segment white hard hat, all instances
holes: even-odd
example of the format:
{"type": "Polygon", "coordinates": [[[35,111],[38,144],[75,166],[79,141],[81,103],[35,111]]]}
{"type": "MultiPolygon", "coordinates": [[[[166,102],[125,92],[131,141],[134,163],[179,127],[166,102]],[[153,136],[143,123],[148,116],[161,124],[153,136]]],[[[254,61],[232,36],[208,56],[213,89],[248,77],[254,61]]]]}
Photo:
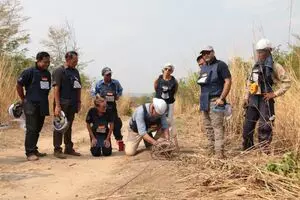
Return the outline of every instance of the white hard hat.
{"type": "Polygon", "coordinates": [[[18,103],[15,103],[9,106],[11,107],[8,108],[8,112],[10,116],[16,119],[20,118],[23,113],[23,107],[21,103],[20,102],[16,102],[18,103]]]}
{"type": "Polygon", "coordinates": [[[54,117],[53,123],[54,129],[54,130],[59,132],[64,133],[68,127],[68,122],[64,112],[62,110],[60,114],[61,115],[54,117]]]}
{"type": "Polygon", "coordinates": [[[167,104],[166,103],[163,99],[153,98],[153,103],[155,111],[160,115],[162,115],[166,112],[167,108],[167,104]]]}
{"type": "Polygon", "coordinates": [[[174,71],[174,67],[175,68],[173,64],[169,63],[166,63],[164,66],[164,68],[171,67],[172,71],[174,71]]]}
{"type": "Polygon", "coordinates": [[[267,49],[272,50],[273,46],[272,48],[272,43],[270,42],[271,41],[265,38],[263,38],[259,40],[256,45],[256,50],[260,50],[267,49]]]}

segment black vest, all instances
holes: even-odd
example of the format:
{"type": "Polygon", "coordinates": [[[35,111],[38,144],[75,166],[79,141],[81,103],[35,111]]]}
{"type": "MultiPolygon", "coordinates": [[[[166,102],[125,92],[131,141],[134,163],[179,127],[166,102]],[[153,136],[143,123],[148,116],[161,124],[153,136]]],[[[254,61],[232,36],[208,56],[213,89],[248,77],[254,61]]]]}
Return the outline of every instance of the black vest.
{"type": "MultiPolygon", "coordinates": [[[[274,83],[272,78],[273,68],[273,63],[274,65],[273,59],[270,55],[264,62],[265,63],[257,63],[253,66],[252,71],[250,77],[250,83],[254,83],[254,82],[258,83],[261,90],[261,93],[266,93],[273,92],[273,91],[272,87],[274,83]]],[[[254,107],[259,107],[259,103],[263,100],[262,95],[249,94],[249,106],[254,107]]],[[[272,99],[268,101],[274,104],[274,99],[272,99]]]]}
{"type": "Polygon", "coordinates": [[[272,78],[273,68],[269,66],[266,66],[262,64],[255,64],[252,70],[250,77],[250,82],[255,82],[257,81],[261,89],[261,92],[264,93],[273,92],[273,91],[272,87],[274,83],[272,78]],[[258,78],[258,80],[254,80],[254,76],[258,78]]]}
{"type": "Polygon", "coordinates": [[[47,70],[41,70],[36,67],[32,67],[27,70],[29,70],[31,75],[30,82],[31,83],[26,86],[25,87],[26,93],[25,98],[28,103],[30,103],[34,105],[40,106],[40,112],[41,116],[44,116],[49,115],[49,103],[48,98],[49,92],[51,88],[51,75],[49,71],[47,70]]]}
{"type": "Polygon", "coordinates": [[[60,94],[61,104],[64,104],[64,102],[67,102],[72,105],[72,106],[77,112],[78,108],[78,95],[81,88],[80,77],[79,73],[77,69],[70,68],[66,68],[63,66],[62,65],[63,71],[62,81],[61,83],[60,90],[60,94]]]}
{"type": "MultiPolygon", "coordinates": [[[[152,128],[156,128],[161,125],[161,117],[157,118],[158,117],[154,118],[152,117],[148,114],[145,104],[143,104],[143,108],[144,118],[145,123],[147,132],[148,132],[148,130],[152,128]]],[[[130,128],[135,132],[138,133],[138,130],[136,121],[131,120],[131,122],[129,124],[130,128]]]]}
{"type": "Polygon", "coordinates": [[[160,75],[158,79],[158,85],[156,89],[156,98],[163,99],[165,100],[167,104],[171,104],[175,102],[175,94],[176,84],[176,79],[172,76],[171,75],[171,80],[165,80],[163,79],[163,75],[160,75]]]}

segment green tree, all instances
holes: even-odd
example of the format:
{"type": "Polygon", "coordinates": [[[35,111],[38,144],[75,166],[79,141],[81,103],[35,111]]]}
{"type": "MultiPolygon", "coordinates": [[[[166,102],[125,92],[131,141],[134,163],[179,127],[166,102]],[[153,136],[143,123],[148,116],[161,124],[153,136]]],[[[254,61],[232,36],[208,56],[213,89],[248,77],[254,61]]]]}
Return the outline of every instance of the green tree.
{"type": "Polygon", "coordinates": [[[29,42],[29,34],[24,30],[22,30],[22,24],[30,18],[22,16],[22,9],[23,9],[20,3],[20,1],[16,0],[3,0],[1,1],[0,2],[0,55],[5,53],[6,54],[11,54],[22,51],[24,51],[27,49],[20,49],[21,45],[26,44],[29,42]]]}
{"type": "Polygon", "coordinates": [[[10,59],[12,64],[10,65],[13,67],[13,71],[16,76],[19,76],[24,69],[26,68],[34,65],[35,61],[33,58],[30,58],[26,57],[22,52],[21,54],[17,54],[11,57],[11,59],[10,59]]]}
{"type": "MultiPolygon", "coordinates": [[[[79,57],[82,53],[79,48],[77,44],[77,41],[75,35],[75,31],[73,27],[67,22],[63,25],[59,26],[53,26],[49,27],[48,35],[47,39],[41,41],[41,43],[51,55],[51,65],[49,68],[50,71],[52,71],[54,67],[57,67],[63,64],[65,60],[64,56],[66,52],[71,51],[75,51],[79,53],[79,57]]],[[[84,62],[86,61],[79,61],[77,68],[81,74],[82,82],[84,87],[88,87],[90,85],[90,81],[88,77],[83,73],[83,69],[87,66],[87,64],[92,61],[84,62]]],[[[80,56],[79,59],[80,60],[80,56]]]]}
{"type": "MultiPolygon", "coordinates": [[[[71,51],[75,51],[79,53],[79,48],[78,48],[74,32],[74,29],[70,26],[68,22],[65,23],[67,24],[60,26],[50,26],[48,32],[48,38],[41,41],[41,43],[47,50],[50,53],[51,57],[51,63],[50,70],[64,63],[64,57],[66,52],[71,51]]],[[[78,64],[82,66],[82,63],[78,64]]]]}

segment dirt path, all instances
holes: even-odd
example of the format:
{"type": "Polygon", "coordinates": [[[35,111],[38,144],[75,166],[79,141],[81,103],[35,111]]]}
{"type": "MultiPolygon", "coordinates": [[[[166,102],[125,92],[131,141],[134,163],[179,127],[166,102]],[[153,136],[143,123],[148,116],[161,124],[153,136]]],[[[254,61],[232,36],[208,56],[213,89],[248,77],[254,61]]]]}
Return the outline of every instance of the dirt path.
{"type": "MultiPolygon", "coordinates": [[[[269,158],[256,152],[242,155],[237,149],[241,143],[238,138],[226,138],[226,152],[228,159],[221,161],[207,155],[205,147],[207,139],[201,132],[198,114],[187,116],[178,116],[175,121],[179,138],[180,155],[171,161],[152,160],[149,151],[144,151],[133,157],[125,156],[123,152],[118,152],[113,141],[113,155],[109,157],[94,158],[90,155],[87,131],[76,121],[73,138],[75,149],[82,153],[81,157],[69,157],[65,160],[56,159],[52,154],[53,150],[51,129],[49,126],[44,128],[39,141],[39,148],[41,152],[48,152],[48,156],[35,162],[27,162],[24,155],[24,132],[19,129],[0,130],[0,199],[6,200],[33,199],[57,199],[62,200],[85,199],[89,200],[112,199],[177,199],[221,199],[225,200],[240,199],[287,199],[297,199],[298,195],[287,195],[279,193],[271,192],[265,183],[265,179],[252,167],[254,163],[258,166],[264,166],[269,158]]],[[[144,148],[142,143],[140,149],[144,148]]]]}
{"type": "MultiPolygon", "coordinates": [[[[113,141],[113,156],[107,157],[94,158],[90,155],[89,148],[89,144],[87,131],[82,127],[77,126],[73,139],[76,149],[84,155],[80,157],[69,157],[65,160],[56,159],[52,154],[52,140],[50,127],[46,127],[42,133],[38,145],[41,152],[47,152],[48,156],[35,162],[27,162],[25,158],[23,148],[24,134],[22,130],[18,129],[14,129],[6,130],[1,132],[0,171],[0,199],[8,199],[12,200],[21,199],[146,199],[167,199],[178,196],[180,192],[180,184],[174,185],[176,177],[176,166],[169,161],[158,161],[152,160],[149,152],[145,151],[133,157],[126,157],[123,152],[118,152],[113,141]]],[[[143,143],[141,147],[143,150],[143,143]]]]}

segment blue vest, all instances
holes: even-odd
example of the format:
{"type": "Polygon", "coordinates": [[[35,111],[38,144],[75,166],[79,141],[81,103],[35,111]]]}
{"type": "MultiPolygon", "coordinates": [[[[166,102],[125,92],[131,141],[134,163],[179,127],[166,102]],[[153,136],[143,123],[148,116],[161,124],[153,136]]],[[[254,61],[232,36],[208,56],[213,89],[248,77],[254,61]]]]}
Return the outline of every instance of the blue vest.
{"type": "Polygon", "coordinates": [[[31,67],[29,70],[31,75],[30,82],[30,84],[25,87],[26,92],[25,99],[30,103],[40,106],[40,112],[41,116],[44,116],[49,115],[49,108],[48,95],[51,88],[51,75],[49,71],[47,70],[41,70],[36,67],[31,67]]]}
{"type": "Polygon", "coordinates": [[[113,113],[117,113],[116,98],[117,97],[116,90],[117,89],[115,84],[111,81],[110,84],[107,84],[103,83],[99,89],[100,90],[95,92],[100,94],[99,95],[105,99],[106,99],[107,105],[107,112],[113,113]]]}
{"type": "Polygon", "coordinates": [[[175,102],[175,97],[176,81],[174,77],[172,75],[171,80],[164,80],[162,75],[160,75],[158,79],[158,86],[156,90],[156,98],[163,99],[164,99],[167,104],[171,104],[175,102]]]}
{"type": "Polygon", "coordinates": [[[217,97],[221,97],[220,96],[222,93],[224,85],[224,80],[218,76],[218,66],[221,61],[217,60],[212,64],[210,65],[205,65],[201,67],[200,76],[200,78],[205,76],[206,78],[204,82],[200,84],[201,88],[200,101],[200,110],[203,111],[209,111],[210,99],[217,97]]]}
{"type": "Polygon", "coordinates": [[[63,71],[62,82],[60,88],[60,95],[61,103],[64,104],[64,102],[68,102],[68,104],[71,104],[73,108],[77,111],[78,109],[78,95],[79,91],[81,88],[80,77],[79,73],[77,69],[70,68],[66,68],[63,66],[62,65],[63,71]]]}

